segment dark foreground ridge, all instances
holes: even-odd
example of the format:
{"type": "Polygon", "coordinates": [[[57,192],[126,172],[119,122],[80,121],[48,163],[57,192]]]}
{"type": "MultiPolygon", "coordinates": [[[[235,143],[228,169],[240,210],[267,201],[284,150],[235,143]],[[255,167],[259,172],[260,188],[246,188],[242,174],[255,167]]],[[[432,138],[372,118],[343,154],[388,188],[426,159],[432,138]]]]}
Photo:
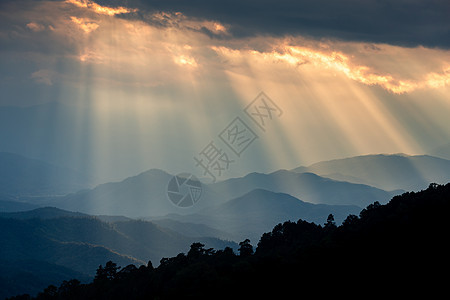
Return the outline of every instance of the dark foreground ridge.
{"type": "MultiPolygon", "coordinates": [[[[400,292],[404,296],[426,291],[428,296],[448,294],[448,286],[450,211],[450,183],[445,185],[431,184],[428,189],[416,193],[412,192],[394,197],[386,206],[375,203],[362,210],[359,216],[351,215],[340,226],[336,226],[331,214],[324,226],[300,220],[277,225],[272,231],[262,236],[255,251],[248,240],[241,242],[238,256],[229,247],[222,250],[205,249],[201,243],[194,243],[187,254],[181,253],[175,257],[162,259],[160,265],[155,269],[149,261],[147,266],[136,267],[132,265],[121,268],[111,261],[98,268],[94,282],[82,285],[78,280],[64,281],[60,287],[50,286],[33,299],[146,299],[219,298],[270,297],[283,298],[288,295],[293,296],[353,295],[364,298],[376,294],[385,296],[400,292]]],[[[27,294],[9,299],[31,299],[27,294]]]]}

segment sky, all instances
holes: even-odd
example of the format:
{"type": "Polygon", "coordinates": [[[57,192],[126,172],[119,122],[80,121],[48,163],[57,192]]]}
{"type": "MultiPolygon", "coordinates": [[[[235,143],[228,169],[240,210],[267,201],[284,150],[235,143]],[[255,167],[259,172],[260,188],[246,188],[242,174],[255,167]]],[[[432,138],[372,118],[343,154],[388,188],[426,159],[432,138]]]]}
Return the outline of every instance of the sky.
{"type": "MultiPolygon", "coordinates": [[[[26,142],[17,143],[16,138],[2,138],[0,151],[9,151],[90,172],[105,181],[133,175],[151,168],[159,168],[172,173],[187,172],[212,180],[245,175],[250,172],[270,172],[281,168],[289,169],[323,160],[375,153],[424,154],[450,142],[450,2],[423,0],[365,0],[267,1],[263,0],[197,1],[93,1],[89,0],[27,1],[0,2],[0,109],[16,107],[39,115],[27,130],[17,130],[26,142]]],[[[13,119],[10,131],[16,131],[13,119]]]]}

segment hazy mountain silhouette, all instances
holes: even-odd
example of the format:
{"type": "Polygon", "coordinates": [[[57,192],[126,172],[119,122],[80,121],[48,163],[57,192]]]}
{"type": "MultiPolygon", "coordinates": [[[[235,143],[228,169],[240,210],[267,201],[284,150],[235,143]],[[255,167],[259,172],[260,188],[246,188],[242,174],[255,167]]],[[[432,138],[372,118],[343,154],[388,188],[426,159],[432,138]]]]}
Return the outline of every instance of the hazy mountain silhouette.
{"type": "MultiPolygon", "coordinates": [[[[26,212],[8,213],[0,213],[0,220],[4,221],[5,227],[8,220],[15,221],[24,221],[24,224],[34,226],[35,231],[47,238],[64,243],[85,243],[89,245],[98,245],[131,258],[139,260],[151,259],[158,261],[164,256],[170,254],[176,254],[178,250],[188,247],[194,238],[185,236],[173,230],[160,226],[148,221],[134,220],[121,221],[110,223],[104,222],[96,217],[49,207],[50,208],[41,208],[26,212]]],[[[224,243],[217,239],[212,239],[207,243],[214,247],[219,247],[223,245],[233,245],[233,243],[224,243]]],[[[202,236],[202,238],[208,238],[212,236],[202,236]]]]}
{"type": "MultiPolygon", "coordinates": [[[[59,280],[66,279],[68,275],[81,274],[85,277],[93,276],[98,266],[109,260],[119,261],[125,265],[132,263],[138,265],[143,264],[150,260],[158,262],[164,257],[175,255],[181,251],[186,251],[193,242],[199,240],[210,247],[219,249],[229,246],[236,248],[236,244],[211,237],[194,238],[185,236],[175,231],[158,226],[150,222],[133,220],[124,222],[106,223],[94,217],[52,208],[43,208],[28,212],[12,213],[3,213],[0,217],[0,260],[19,263],[18,272],[25,272],[30,275],[15,283],[19,286],[34,286],[32,281],[36,276],[40,277],[40,282],[59,284],[59,280]],[[25,260],[33,261],[40,264],[46,263],[53,265],[47,271],[51,273],[51,268],[64,268],[66,276],[59,278],[44,272],[35,272],[32,264],[28,267],[19,262],[25,260]]],[[[5,285],[16,277],[7,272],[11,264],[0,264],[0,286],[5,285]]]]}
{"type": "Polygon", "coordinates": [[[0,217],[4,218],[21,219],[31,219],[35,218],[44,219],[48,219],[64,217],[90,217],[89,215],[77,212],[68,211],[60,209],[53,207],[44,207],[42,208],[37,208],[32,210],[13,212],[0,212],[0,217]]]}
{"type": "MultiPolygon", "coordinates": [[[[138,264],[142,262],[127,256],[116,253],[103,246],[79,241],[71,241],[67,238],[60,240],[56,239],[67,234],[66,230],[59,227],[59,224],[52,224],[51,220],[41,220],[37,219],[21,220],[0,218],[0,256],[2,261],[7,261],[8,263],[0,263],[0,286],[9,285],[12,281],[11,289],[22,288],[21,292],[32,292],[36,288],[35,283],[39,282],[38,286],[58,283],[80,273],[85,278],[93,275],[97,266],[112,258],[127,264],[132,263],[138,264]],[[65,276],[58,277],[53,274],[52,269],[63,269],[58,272],[65,276]],[[41,265],[46,264],[45,269],[35,268],[36,264],[41,265]],[[18,265],[14,272],[10,271],[12,265],[18,265]],[[33,261],[33,264],[23,264],[24,261],[33,261]],[[59,235],[53,234],[59,231],[59,235]]],[[[76,232],[82,229],[73,226],[70,230],[76,232]]]]}
{"type": "Polygon", "coordinates": [[[136,176],[130,177],[122,181],[102,184],[90,190],[84,190],[61,197],[39,199],[39,203],[69,210],[74,210],[97,215],[121,215],[134,218],[138,218],[150,216],[159,216],[175,212],[180,213],[190,213],[195,212],[206,207],[214,205],[225,200],[219,195],[213,194],[207,185],[203,185],[202,197],[193,207],[183,208],[176,207],[169,199],[167,195],[167,186],[170,180],[174,176],[158,169],[152,169],[136,176]]]}
{"type": "MultiPolygon", "coordinates": [[[[186,250],[193,241],[199,241],[211,247],[220,249],[228,245],[236,248],[236,244],[223,241],[217,238],[239,241],[249,237],[255,243],[261,234],[281,222],[300,219],[319,224],[326,222],[328,215],[333,214],[338,225],[349,214],[357,214],[364,207],[376,201],[386,203],[395,192],[389,192],[369,185],[379,185],[391,190],[409,185],[417,187],[425,184],[429,180],[439,178],[444,179],[450,171],[449,161],[429,156],[373,155],[319,163],[306,168],[296,168],[297,172],[282,170],[268,174],[252,173],[240,178],[235,178],[212,184],[203,184],[202,198],[193,208],[181,209],[174,206],[167,197],[167,184],[173,176],[161,170],[153,169],[119,182],[108,183],[62,196],[43,196],[42,189],[38,190],[41,196],[5,196],[0,198],[0,209],[3,202],[8,209],[17,198],[31,200],[33,205],[51,205],[59,208],[46,207],[31,211],[0,214],[0,257],[8,261],[26,260],[42,262],[69,269],[66,273],[77,272],[84,276],[93,274],[98,265],[110,259],[124,265],[130,263],[140,264],[149,260],[159,262],[161,258],[173,255],[186,250]],[[128,217],[158,216],[154,223],[127,219],[128,217]],[[324,172],[322,176],[303,171],[324,172]],[[89,216],[93,214],[102,214],[98,218],[89,216]]],[[[47,164],[31,160],[28,179],[32,174],[54,169],[47,164]]],[[[69,177],[62,174],[60,179],[50,184],[62,183],[69,177]]],[[[22,209],[29,204],[16,202],[22,209]]],[[[30,279],[41,275],[32,272],[30,279]]],[[[7,162],[15,161],[10,157],[7,162]]],[[[9,282],[8,276],[3,282],[9,282]]]]}
{"type": "Polygon", "coordinates": [[[122,181],[103,184],[89,190],[85,190],[59,197],[29,198],[33,203],[43,206],[53,206],[72,211],[78,211],[93,215],[116,215],[137,218],[151,216],[163,216],[171,213],[182,214],[190,214],[199,212],[204,209],[214,207],[234,198],[239,197],[255,189],[260,189],[289,194],[304,201],[319,204],[346,205],[355,205],[361,208],[375,201],[386,203],[393,193],[366,185],[333,180],[310,173],[299,173],[291,171],[282,170],[268,174],[258,173],[252,173],[240,178],[235,178],[212,184],[202,184],[202,195],[199,201],[192,207],[182,209],[172,204],[167,195],[167,185],[173,176],[161,170],[153,169],[135,176],[130,177],[122,181]]]}
{"type": "Polygon", "coordinates": [[[3,199],[12,199],[10,200],[0,200],[0,212],[15,212],[26,211],[34,209],[39,207],[40,206],[34,204],[23,202],[19,202],[15,200],[15,198],[0,196],[3,199]]]}
{"type": "Polygon", "coordinates": [[[298,173],[285,170],[281,170],[269,174],[257,173],[252,173],[240,178],[234,178],[213,184],[209,187],[217,194],[224,195],[228,199],[241,196],[255,189],[264,189],[276,192],[286,193],[307,202],[337,205],[356,205],[362,208],[375,201],[382,203],[386,202],[391,198],[393,194],[380,189],[365,185],[333,180],[316,175],[312,173],[298,173]]]}
{"type": "Polygon", "coordinates": [[[258,239],[261,234],[270,229],[278,223],[288,220],[296,220],[300,218],[311,222],[315,222],[319,224],[325,222],[327,217],[330,213],[335,215],[338,222],[341,222],[348,214],[357,213],[361,210],[358,206],[344,205],[336,205],[314,204],[305,202],[285,193],[277,193],[270,191],[260,189],[256,189],[240,197],[228,201],[215,207],[207,208],[196,214],[182,216],[180,215],[169,215],[168,217],[176,220],[195,223],[201,223],[214,228],[219,229],[231,234],[234,238],[237,241],[249,238],[254,241],[258,239]]]}
{"type": "MultiPolygon", "coordinates": [[[[63,196],[45,197],[20,197],[20,201],[27,201],[34,205],[49,206],[96,215],[120,215],[133,218],[151,216],[160,216],[172,213],[183,214],[193,214],[207,207],[212,207],[245,194],[255,189],[262,189],[289,194],[295,197],[311,203],[355,205],[364,207],[375,201],[386,203],[391,196],[400,193],[399,189],[417,189],[427,185],[431,181],[442,182],[450,178],[450,161],[428,156],[378,155],[370,155],[317,163],[309,167],[299,167],[292,171],[280,170],[269,174],[251,173],[243,177],[229,179],[213,184],[204,184],[201,199],[196,205],[187,209],[181,209],[173,205],[167,197],[167,187],[172,175],[156,168],[121,181],[102,184],[92,189],[87,189],[63,196]]],[[[27,169],[30,178],[36,178],[41,172],[39,168],[27,169]]],[[[0,195],[11,189],[6,182],[0,191],[0,195]]],[[[50,184],[59,185],[66,177],[61,175],[59,179],[50,184]]],[[[0,200],[15,201],[4,196],[0,200]]],[[[14,176],[8,175],[0,180],[5,180],[14,176]]],[[[39,163],[39,166],[49,166],[44,163],[39,163]]]]}
{"type": "Polygon", "coordinates": [[[104,222],[111,223],[127,221],[130,221],[134,219],[128,217],[122,216],[117,216],[111,215],[113,216],[105,215],[96,215],[95,217],[100,220],[104,222]]]}
{"type": "Polygon", "coordinates": [[[0,249],[2,259],[11,261],[29,259],[49,262],[67,267],[81,273],[92,275],[98,265],[103,262],[108,257],[118,259],[126,263],[131,262],[138,263],[141,262],[128,256],[124,256],[112,251],[99,243],[95,244],[92,239],[87,239],[83,241],[83,235],[91,234],[96,236],[102,233],[108,240],[108,227],[103,227],[96,219],[80,218],[35,219],[21,220],[0,218],[0,243],[2,246],[0,249]]]}
{"type": "Polygon", "coordinates": [[[22,196],[55,195],[59,195],[77,191],[84,188],[90,187],[90,182],[82,175],[68,168],[60,167],[41,161],[10,153],[0,152],[0,195],[15,196],[22,196]]]}
{"type": "Polygon", "coordinates": [[[223,230],[213,228],[204,224],[183,222],[177,221],[173,219],[168,218],[154,219],[150,218],[151,222],[159,226],[170,229],[179,233],[185,236],[198,238],[205,237],[214,237],[227,240],[232,240],[233,236],[223,230]]]}
{"type": "MultiPolygon", "coordinates": [[[[255,250],[248,240],[241,241],[237,256],[230,248],[214,252],[201,243],[193,243],[187,253],[181,253],[173,257],[163,259],[157,269],[151,264],[137,268],[131,264],[119,270],[120,265],[110,262],[98,268],[96,278],[89,284],[80,286],[79,282],[65,283],[58,287],[50,287],[32,299],[125,299],[177,299],[181,298],[206,299],[211,297],[252,299],[257,298],[287,298],[300,293],[313,294],[318,298],[347,297],[353,289],[382,298],[388,294],[399,295],[409,298],[423,293],[434,299],[446,294],[448,282],[447,278],[449,245],[446,238],[450,227],[447,217],[450,206],[450,184],[443,186],[431,183],[429,188],[418,193],[410,192],[395,197],[386,205],[374,203],[362,210],[359,215],[349,215],[340,227],[336,225],[331,214],[323,226],[301,220],[277,224],[272,230],[262,235],[255,250]]],[[[262,191],[254,191],[255,196],[261,195],[262,191]]],[[[14,300],[30,298],[19,297],[14,300]]]]}
{"type": "Polygon", "coordinates": [[[402,154],[390,155],[383,155],[369,155],[353,157],[328,161],[320,162],[307,167],[299,167],[293,170],[297,172],[312,172],[321,176],[339,180],[344,180],[349,182],[365,184],[389,191],[401,189],[402,190],[418,190],[426,188],[431,182],[440,183],[447,183],[450,179],[450,161],[440,158],[424,155],[410,156],[402,154]]]}

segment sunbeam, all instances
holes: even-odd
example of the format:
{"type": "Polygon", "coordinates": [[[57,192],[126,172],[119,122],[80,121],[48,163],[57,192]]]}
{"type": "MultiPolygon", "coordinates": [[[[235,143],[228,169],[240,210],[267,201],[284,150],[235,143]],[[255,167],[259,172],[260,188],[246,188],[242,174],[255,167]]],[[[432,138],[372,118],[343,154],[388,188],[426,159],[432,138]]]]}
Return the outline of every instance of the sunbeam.
{"type": "MultiPolygon", "coordinates": [[[[27,55],[32,62],[30,79],[36,85],[57,91],[59,101],[83,107],[75,111],[80,114],[73,137],[73,153],[82,147],[84,154],[67,154],[71,157],[85,156],[79,164],[96,164],[79,168],[96,168],[95,177],[117,179],[154,167],[177,172],[183,171],[198,172],[193,158],[237,116],[243,116],[244,108],[263,90],[282,108],[284,113],[265,133],[253,126],[259,137],[247,155],[222,176],[239,176],[255,170],[265,172],[278,168],[314,162],[322,159],[372,153],[422,153],[434,145],[442,145],[442,135],[448,136],[448,122],[444,115],[450,108],[446,97],[449,87],[449,51],[422,47],[406,47],[384,44],[307,38],[300,36],[256,36],[244,38],[233,37],[230,25],[213,19],[191,17],[182,12],[156,11],[141,11],[135,7],[104,5],[91,1],[68,0],[51,2],[37,2],[14,17],[24,23],[18,34],[41,47],[46,40],[53,43],[53,49],[40,50],[39,54],[27,55]],[[429,106],[419,97],[432,93],[438,104],[429,106]],[[75,132],[82,133],[90,131],[89,138],[78,138],[75,132]],[[81,140],[89,141],[83,146],[78,145],[81,140]]],[[[9,3],[5,10],[17,10],[17,4],[9,3]]],[[[36,150],[35,157],[44,156],[36,150]]],[[[249,118],[244,120],[255,126],[249,118]]]]}

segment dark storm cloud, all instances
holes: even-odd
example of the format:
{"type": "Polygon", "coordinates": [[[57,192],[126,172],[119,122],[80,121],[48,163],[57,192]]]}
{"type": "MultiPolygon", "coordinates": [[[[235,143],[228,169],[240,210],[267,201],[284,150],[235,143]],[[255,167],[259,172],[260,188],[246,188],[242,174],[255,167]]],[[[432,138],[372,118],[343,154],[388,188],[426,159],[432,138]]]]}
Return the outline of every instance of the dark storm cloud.
{"type": "Polygon", "coordinates": [[[258,35],[303,35],[315,38],[335,38],[344,40],[394,44],[404,46],[420,46],[450,48],[450,0],[310,0],[294,1],[280,0],[276,1],[260,0],[232,0],[222,1],[200,0],[147,0],[129,0],[127,1],[98,1],[104,5],[122,5],[139,8],[139,15],[149,11],[162,11],[181,12],[187,16],[219,21],[230,25],[230,33],[235,37],[244,37],[258,35]]]}

